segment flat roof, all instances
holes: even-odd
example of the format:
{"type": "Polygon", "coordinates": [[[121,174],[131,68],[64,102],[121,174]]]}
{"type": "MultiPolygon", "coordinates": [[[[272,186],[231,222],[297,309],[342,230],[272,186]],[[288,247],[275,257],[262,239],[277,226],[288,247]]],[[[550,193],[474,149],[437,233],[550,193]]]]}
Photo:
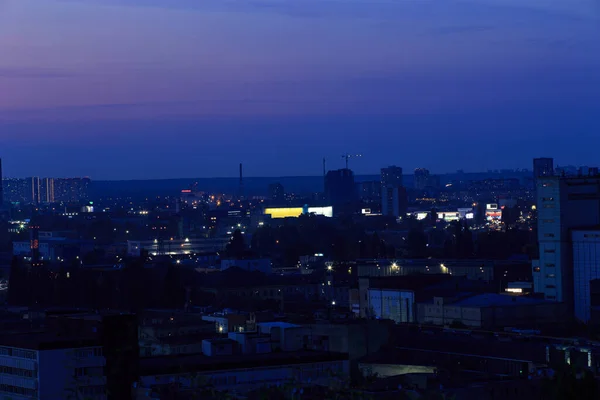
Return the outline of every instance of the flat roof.
{"type": "Polygon", "coordinates": [[[301,325],[293,324],[287,322],[279,321],[274,321],[272,322],[263,322],[257,323],[258,326],[271,328],[275,327],[284,328],[294,328],[301,327],[301,325]]]}
{"type": "Polygon", "coordinates": [[[20,332],[17,333],[0,336],[0,346],[4,346],[32,350],[51,350],[56,349],[79,348],[98,346],[102,345],[97,337],[81,335],[82,336],[60,336],[54,333],[44,332],[20,332]]]}
{"type": "Polygon", "coordinates": [[[448,304],[451,305],[466,307],[480,307],[503,306],[517,306],[526,305],[549,304],[555,304],[543,299],[501,294],[487,293],[466,297],[465,297],[455,302],[448,304]]]}
{"type": "Polygon", "coordinates": [[[298,352],[284,352],[260,354],[216,356],[209,357],[202,354],[170,356],[150,357],[140,359],[140,376],[149,376],[198,372],[205,372],[265,367],[333,361],[343,361],[349,359],[347,354],[340,353],[309,351],[300,351],[298,352]]]}

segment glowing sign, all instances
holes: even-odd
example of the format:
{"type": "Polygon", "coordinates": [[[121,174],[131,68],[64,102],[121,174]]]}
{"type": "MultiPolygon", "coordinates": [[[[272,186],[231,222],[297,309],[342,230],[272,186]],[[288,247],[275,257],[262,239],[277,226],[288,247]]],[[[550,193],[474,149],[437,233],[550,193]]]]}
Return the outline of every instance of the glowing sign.
{"type": "Polygon", "coordinates": [[[264,213],[272,216],[270,217],[274,219],[281,218],[294,218],[298,217],[302,215],[303,209],[302,207],[295,207],[291,208],[265,208],[264,213]]]}
{"type": "MultiPolygon", "coordinates": [[[[265,208],[264,213],[272,216],[270,217],[274,219],[283,218],[296,218],[303,214],[304,211],[302,207],[292,207],[288,208],[265,208]]],[[[310,214],[322,215],[326,217],[333,217],[333,206],[328,206],[326,207],[308,207],[307,212],[310,214]]]]}
{"type": "Polygon", "coordinates": [[[309,207],[308,209],[308,213],[311,214],[322,215],[329,218],[333,217],[333,209],[332,205],[327,207],[309,207]]]}

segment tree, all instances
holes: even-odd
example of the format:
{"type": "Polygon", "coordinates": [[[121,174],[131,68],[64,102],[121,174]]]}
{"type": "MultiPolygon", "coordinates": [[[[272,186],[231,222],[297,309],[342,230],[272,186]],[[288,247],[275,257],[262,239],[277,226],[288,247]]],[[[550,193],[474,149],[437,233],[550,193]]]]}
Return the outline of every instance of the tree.
{"type": "Polygon", "coordinates": [[[22,295],[25,291],[24,284],[26,283],[23,278],[24,270],[21,261],[18,257],[14,256],[11,262],[10,269],[9,281],[8,294],[8,303],[13,305],[20,304],[22,300],[22,295]]]}
{"type": "Polygon", "coordinates": [[[407,247],[410,257],[419,258],[423,258],[427,256],[427,237],[423,230],[417,229],[413,229],[408,233],[407,240],[407,247]]]}

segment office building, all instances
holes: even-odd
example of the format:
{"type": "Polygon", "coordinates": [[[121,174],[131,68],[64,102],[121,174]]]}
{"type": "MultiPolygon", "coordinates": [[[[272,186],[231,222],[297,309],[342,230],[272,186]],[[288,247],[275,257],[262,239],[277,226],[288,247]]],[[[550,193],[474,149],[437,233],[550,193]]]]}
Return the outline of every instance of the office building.
{"type": "Polygon", "coordinates": [[[600,279],[600,230],[594,229],[592,230],[573,230],[571,233],[573,256],[574,307],[575,317],[580,321],[587,323],[590,321],[592,303],[591,298],[591,280],[600,279]]]}
{"type": "MultiPolygon", "coordinates": [[[[582,230],[600,225],[600,178],[592,177],[574,177],[540,176],[537,180],[536,191],[537,195],[539,259],[533,263],[534,290],[538,293],[543,293],[546,299],[568,303],[573,311],[574,299],[574,272],[572,234],[573,229],[582,230]]],[[[585,275],[578,271],[578,278],[585,275]]],[[[582,246],[591,246],[588,242],[582,246]]],[[[578,258],[583,263],[585,259],[578,258]]],[[[582,239],[577,235],[577,240],[582,239]]]]}
{"type": "Polygon", "coordinates": [[[325,178],[325,198],[332,206],[350,203],[356,199],[356,191],[353,171],[349,169],[340,169],[336,170],[328,171],[325,178]]]}
{"type": "Polygon", "coordinates": [[[403,186],[403,172],[401,167],[393,166],[389,166],[389,167],[381,169],[381,187],[392,186],[403,186]]]}
{"type": "Polygon", "coordinates": [[[390,185],[382,186],[381,203],[381,209],[383,215],[398,217],[405,216],[408,205],[407,193],[405,188],[401,186],[389,184],[390,185]]]}

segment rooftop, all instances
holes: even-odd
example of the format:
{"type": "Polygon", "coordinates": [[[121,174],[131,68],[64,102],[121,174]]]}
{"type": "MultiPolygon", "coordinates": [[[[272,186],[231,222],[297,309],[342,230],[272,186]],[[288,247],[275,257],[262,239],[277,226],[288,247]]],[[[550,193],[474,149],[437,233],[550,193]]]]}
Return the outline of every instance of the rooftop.
{"type": "Polygon", "coordinates": [[[274,328],[276,327],[284,329],[289,328],[296,328],[301,327],[300,325],[292,324],[287,322],[279,321],[276,321],[272,322],[261,322],[257,324],[258,326],[263,327],[270,328],[274,328]]]}
{"type": "Polygon", "coordinates": [[[154,357],[144,358],[140,360],[140,373],[142,376],[147,375],[155,375],[178,374],[189,372],[205,372],[234,369],[265,367],[332,361],[337,361],[348,360],[348,354],[339,353],[304,351],[297,352],[286,352],[261,354],[216,356],[211,357],[199,354],[190,355],[168,356],[154,357]]]}
{"type": "Polygon", "coordinates": [[[486,293],[487,294],[482,294],[465,297],[450,304],[463,307],[481,307],[504,306],[517,306],[526,305],[549,304],[553,304],[543,299],[520,296],[515,296],[502,294],[486,293]]]}

